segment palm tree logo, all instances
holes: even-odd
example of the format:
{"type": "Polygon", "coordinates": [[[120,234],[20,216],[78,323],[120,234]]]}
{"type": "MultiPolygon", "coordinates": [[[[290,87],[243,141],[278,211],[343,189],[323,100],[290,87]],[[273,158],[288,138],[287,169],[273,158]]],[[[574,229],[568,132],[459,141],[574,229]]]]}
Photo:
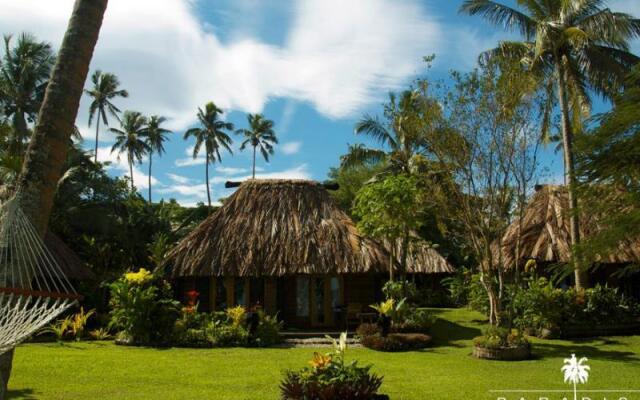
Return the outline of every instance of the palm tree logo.
{"type": "Polygon", "coordinates": [[[577,383],[583,384],[587,382],[588,380],[590,368],[589,366],[585,364],[588,360],[585,356],[579,359],[576,358],[575,354],[572,354],[571,358],[564,359],[564,364],[561,370],[564,374],[564,383],[572,383],[574,388],[574,400],[577,400],[577,383]]]}

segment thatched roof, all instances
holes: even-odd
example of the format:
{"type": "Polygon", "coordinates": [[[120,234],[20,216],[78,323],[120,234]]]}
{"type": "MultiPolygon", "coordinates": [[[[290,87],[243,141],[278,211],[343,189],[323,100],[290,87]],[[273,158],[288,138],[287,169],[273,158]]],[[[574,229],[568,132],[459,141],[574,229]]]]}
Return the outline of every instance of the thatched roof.
{"type": "MultiPolygon", "coordinates": [[[[407,262],[407,273],[414,274],[427,274],[450,273],[455,273],[455,268],[438,251],[427,243],[416,237],[409,243],[407,262]]],[[[397,256],[397,262],[401,263],[401,252],[402,244],[400,239],[396,243],[395,255],[397,256]]],[[[387,250],[390,250],[390,243],[385,241],[384,245],[387,250]]]]}
{"type": "Polygon", "coordinates": [[[238,190],[225,201],[223,205],[180,242],[166,257],[163,267],[168,277],[201,276],[281,276],[287,274],[331,274],[375,272],[387,272],[388,254],[381,245],[360,235],[354,223],[336,204],[324,187],[319,183],[303,180],[250,180],[241,184],[238,190]]]}
{"type": "MultiPolygon", "coordinates": [[[[534,259],[539,262],[554,263],[566,263],[570,261],[571,257],[568,192],[564,186],[556,185],[545,185],[536,187],[536,191],[525,208],[522,221],[514,221],[508,228],[502,240],[502,246],[503,265],[508,268],[512,268],[515,263],[517,241],[520,233],[520,248],[521,260],[534,259]]],[[[620,244],[615,252],[601,256],[598,262],[614,264],[636,262],[640,261],[640,240],[626,240],[620,244]]],[[[582,238],[586,238],[595,233],[599,229],[596,216],[583,212],[580,217],[580,233],[582,238]]],[[[494,262],[497,262],[497,245],[494,244],[494,262]]]]}
{"type": "Polygon", "coordinates": [[[57,236],[49,231],[45,237],[44,243],[68,279],[77,280],[88,280],[95,279],[95,275],[82,261],[73,250],[72,250],[57,236]]]}

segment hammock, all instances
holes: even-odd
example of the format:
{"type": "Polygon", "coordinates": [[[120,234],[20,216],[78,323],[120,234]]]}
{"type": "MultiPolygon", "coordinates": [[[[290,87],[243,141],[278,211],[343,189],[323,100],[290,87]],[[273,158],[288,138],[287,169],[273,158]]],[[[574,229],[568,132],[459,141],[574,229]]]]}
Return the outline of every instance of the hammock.
{"type": "Polygon", "coordinates": [[[55,259],[47,248],[29,220],[19,207],[18,201],[15,196],[0,206],[0,354],[7,352],[50,322],[60,314],[77,302],[80,298],[62,271],[55,259]]]}

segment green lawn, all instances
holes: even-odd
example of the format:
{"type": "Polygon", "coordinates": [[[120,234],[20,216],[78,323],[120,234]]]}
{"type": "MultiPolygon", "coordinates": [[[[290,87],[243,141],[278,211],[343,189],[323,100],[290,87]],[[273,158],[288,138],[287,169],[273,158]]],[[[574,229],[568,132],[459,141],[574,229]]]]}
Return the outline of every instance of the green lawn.
{"type": "MultiPolygon", "coordinates": [[[[210,350],[130,348],[101,343],[29,344],[17,348],[12,380],[10,386],[10,398],[83,400],[120,399],[278,399],[278,385],[282,370],[305,366],[314,349],[216,349],[210,350]]],[[[363,349],[349,349],[348,358],[357,358],[363,363],[372,363],[376,372],[384,376],[383,392],[389,394],[393,400],[408,399],[496,399],[499,395],[488,392],[493,389],[570,389],[563,383],[560,369],[563,359],[573,353],[588,357],[592,369],[589,383],[580,387],[584,389],[640,389],[640,336],[577,341],[536,341],[534,345],[535,360],[519,362],[500,362],[476,360],[470,356],[471,338],[480,334],[482,316],[468,310],[435,310],[440,318],[433,330],[435,346],[425,351],[405,353],[381,353],[363,349]]],[[[508,399],[520,399],[520,394],[511,394],[508,399]]],[[[524,398],[537,400],[537,396],[529,394],[524,398]]],[[[555,393],[553,398],[562,399],[563,395],[555,393]]],[[[604,397],[591,395],[592,400],[604,397]]],[[[608,399],[619,399],[609,394],[608,399]]]]}

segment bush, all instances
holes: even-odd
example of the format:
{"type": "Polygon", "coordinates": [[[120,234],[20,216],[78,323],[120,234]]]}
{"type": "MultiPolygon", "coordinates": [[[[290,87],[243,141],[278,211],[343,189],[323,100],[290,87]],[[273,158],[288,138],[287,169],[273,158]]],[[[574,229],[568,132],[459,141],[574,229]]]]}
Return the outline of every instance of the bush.
{"type": "Polygon", "coordinates": [[[405,281],[387,281],[383,287],[382,291],[386,299],[392,299],[398,303],[405,298],[407,303],[413,303],[417,300],[418,292],[415,283],[409,281],[403,280],[405,281]]]}
{"type": "Polygon", "coordinates": [[[180,317],[180,303],[172,299],[172,294],[170,286],[167,282],[161,281],[154,282],[154,277],[147,271],[142,269],[137,273],[127,273],[121,278],[109,285],[111,295],[110,302],[111,310],[110,314],[111,318],[109,326],[121,330],[117,337],[121,340],[131,344],[144,345],[163,345],[171,343],[175,321],[180,317]]]}
{"type": "Polygon", "coordinates": [[[515,329],[511,330],[504,328],[492,326],[486,330],[485,335],[474,338],[473,342],[475,346],[490,349],[497,349],[513,347],[528,346],[529,343],[525,336],[519,331],[515,329]]]}
{"type": "Polygon", "coordinates": [[[396,332],[420,333],[424,333],[429,331],[436,319],[434,315],[427,310],[421,309],[412,309],[407,315],[403,321],[399,323],[394,323],[392,330],[396,332]]]}
{"type": "Polygon", "coordinates": [[[295,371],[286,371],[280,386],[282,398],[286,400],[305,400],[309,399],[320,400],[331,400],[335,399],[348,400],[371,400],[385,398],[377,394],[383,379],[370,372],[371,366],[359,367],[356,360],[346,364],[344,357],[346,349],[346,333],[342,333],[339,344],[334,342],[334,351],[325,355],[314,353],[314,357],[310,362],[311,366],[295,371]]]}
{"type": "Polygon", "coordinates": [[[544,278],[533,278],[528,280],[526,289],[510,289],[509,301],[507,309],[514,326],[535,335],[540,335],[545,330],[556,333],[573,326],[602,326],[635,324],[640,313],[637,303],[631,299],[619,294],[617,289],[606,286],[597,285],[593,288],[580,291],[573,289],[565,290],[554,288],[550,282],[544,278]]]}
{"type": "Polygon", "coordinates": [[[277,316],[270,316],[261,311],[259,313],[260,321],[256,331],[255,335],[251,340],[252,344],[261,347],[271,346],[280,342],[281,340],[280,332],[282,328],[282,322],[277,320],[277,316]]]}
{"type": "Polygon", "coordinates": [[[360,324],[356,330],[356,335],[361,338],[368,336],[381,334],[381,330],[379,326],[376,324],[366,323],[362,323],[364,324],[360,324]]]}
{"type": "Polygon", "coordinates": [[[467,306],[469,303],[469,287],[473,274],[471,270],[467,268],[461,268],[456,271],[455,275],[443,279],[442,283],[447,289],[449,293],[449,300],[452,305],[461,306],[467,306]]]}
{"type": "Polygon", "coordinates": [[[363,346],[377,351],[394,352],[415,350],[427,347],[431,341],[431,337],[423,334],[415,333],[408,334],[406,333],[394,333],[384,337],[379,334],[370,335],[361,337],[360,341],[363,346]]]}

